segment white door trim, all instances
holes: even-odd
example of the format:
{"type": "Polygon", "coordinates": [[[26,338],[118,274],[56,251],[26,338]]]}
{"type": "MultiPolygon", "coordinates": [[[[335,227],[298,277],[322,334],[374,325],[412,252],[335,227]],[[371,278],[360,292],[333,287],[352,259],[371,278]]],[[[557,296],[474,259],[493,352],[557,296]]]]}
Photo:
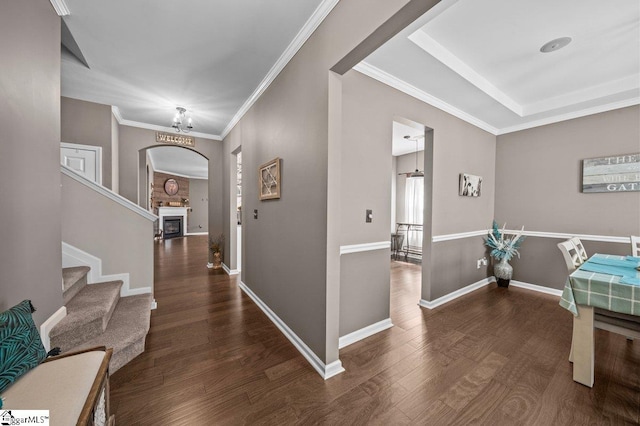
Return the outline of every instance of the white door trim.
{"type": "Polygon", "coordinates": [[[102,147],[97,146],[60,142],[61,148],[85,150],[94,152],[96,157],[96,180],[99,185],[102,185],[102,147]]]}

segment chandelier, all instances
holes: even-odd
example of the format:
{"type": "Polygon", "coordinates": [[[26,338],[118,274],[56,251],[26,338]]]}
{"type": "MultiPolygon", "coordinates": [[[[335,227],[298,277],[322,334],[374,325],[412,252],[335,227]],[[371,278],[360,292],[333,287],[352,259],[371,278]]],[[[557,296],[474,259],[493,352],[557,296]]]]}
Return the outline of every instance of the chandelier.
{"type": "Polygon", "coordinates": [[[173,120],[172,127],[178,132],[189,133],[193,127],[192,124],[192,118],[186,116],[186,109],[182,107],[176,107],[177,112],[173,120]]]}

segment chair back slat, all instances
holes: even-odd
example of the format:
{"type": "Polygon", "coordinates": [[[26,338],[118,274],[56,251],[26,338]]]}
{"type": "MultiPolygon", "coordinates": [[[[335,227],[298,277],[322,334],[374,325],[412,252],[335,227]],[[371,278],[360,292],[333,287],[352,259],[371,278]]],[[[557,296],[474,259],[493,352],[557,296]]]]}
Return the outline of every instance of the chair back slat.
{"type": "Polygon", "coordinates": [[[581,241],[578,237],[572,237],[570,240],[574,245],[578,254],[582,260],[581,264],[582,263],[584,263],[588,258],[587,252],[586,251],[581,241]]]}
{"type": "Polygon", "coordinates": [[[569,274],[573,273],[583,262],[583,261],[574,244],[571,240],[567,240],[556,244],[562,253],[568,270],[569,274]]]}
{"type": "Polygon", "coordinates": [[[635,256],[640,256],[640,236],[631,236],[632,255],[635,256]]]}

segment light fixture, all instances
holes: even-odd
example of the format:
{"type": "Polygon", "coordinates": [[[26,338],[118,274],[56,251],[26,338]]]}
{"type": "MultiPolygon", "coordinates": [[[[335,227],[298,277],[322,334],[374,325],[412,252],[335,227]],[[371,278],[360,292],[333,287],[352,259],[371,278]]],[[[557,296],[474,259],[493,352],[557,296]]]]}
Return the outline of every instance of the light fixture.
{"type": "Polygon", "coordinates": [[[415,161],[416,167],[414,172],[399,173],[399,175],[406,175],[407,178],[424,178],[424,172],[418,169],[418,140],[425,137],[424,135],[420,135],[412,137],[409,135],[403,137],[407,140],[413,140],[416,144],[415,157],[415,161]]]}
{"type": "Polygon", "coordinates": [[[172,127],[178,132],[189,133],[193,127],[192,124],[192,118],[186,116],[186,109],[182,107],[176,107],[177,112],[173,120],[172,127]]]}
{"type": "Polygon", "coordinates": [[[550,41],[546,43],[540,48],[540,52],[544,53],[548,53],[556,51],[568,45],[572,41],[572,37],[562,37],[550,41]]]}

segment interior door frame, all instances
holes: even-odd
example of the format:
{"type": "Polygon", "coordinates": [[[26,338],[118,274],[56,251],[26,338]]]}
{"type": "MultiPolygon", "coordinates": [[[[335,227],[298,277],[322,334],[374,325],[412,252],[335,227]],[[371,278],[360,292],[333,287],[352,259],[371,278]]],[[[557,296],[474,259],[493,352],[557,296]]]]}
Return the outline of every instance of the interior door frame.
{"type": "Polygon", "coordinates": [[[60,144],[60,148],[85,150],[88,151],[92,151],[95,153],[96,163],[96,180],[99,185],[102,185],[102,147],[89,145],[77,144],[73,143],[61,142],[60,144]]]}

